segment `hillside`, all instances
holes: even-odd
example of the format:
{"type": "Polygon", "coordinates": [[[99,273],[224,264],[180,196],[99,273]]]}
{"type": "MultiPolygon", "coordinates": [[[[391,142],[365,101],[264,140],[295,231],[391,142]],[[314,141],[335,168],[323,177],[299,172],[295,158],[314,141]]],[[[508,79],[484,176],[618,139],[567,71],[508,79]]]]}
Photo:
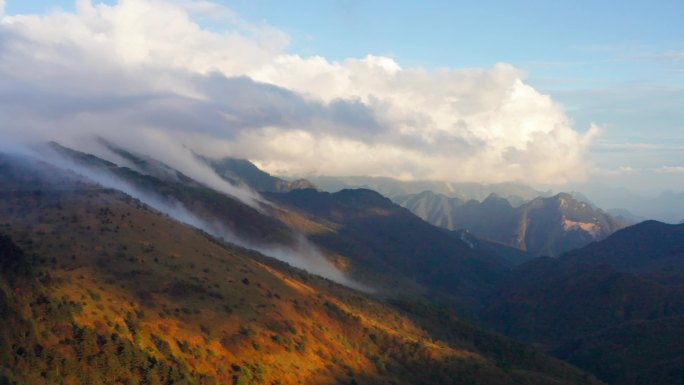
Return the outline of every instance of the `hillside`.
{"type": "Polygon", "coordinates": [[[548,255],[555,256],[572,249],[584,246],[593,241],[603,239],[626,225],[622,222],[599,209],[592,208],[590,204],[576,200],[569,194],[563,193],[550,197],[537,197],[516,207],[512,206],[509,201],[495,194],[491,194],[481,202],[475,200],[463,201],[457,198],[449,198],[444,195],[426,191],[419,194],[394,198],[397,202],[428,222],[451,230],[466,229],[479,238],[499,243],[520,249],[533,256],[548,255]]]}
{"type": "Polygon", "coordinates": [[[491,299],[483,317],[487,324],[508,335],[537,345],[598,375],[607,382],[617,384],[672,384],[671,378],[679,378],[684,366],[680,359],[684,349],[678,336],[684,309],[684,280],[682,274],[684,255],[682,251],[684,226],[648,221],[621,230],[604,240],[566,254],[558,258],[538,258],[520,266],[500,289],[497,295],[491,299]]]}
{"type": "MultiPolygon", "coordinates": [[[[243,248],[220,242],[204,233],[177,222],[125,194],[83,182],[72,184],[68,174],[51,188],[17,190],[5,188],[14,177],[4,173],[0,203],[0,310],[5,326],[0,332],[0,380],[5,383],[124,384],[295,384],[383,384],[471,383],[476,384],[565,384],[598,383],[580,371],[513,341],[473,328],[448,311],[436,319],[428,308],[421,310],[404,303],[401,311],[377,300],[243,248]]],[[[58,179],[58,170],[41,165],[58,179]]],[[[31,170],[12,165],[22,175],[31,170]]]]}
{"type": "Polygon", "coordinates": [[[647,320],[630,321],[579,340],[571,342],[557,349],[553,354],[576,364],[594,373],[609,383],[630,385],[647,384],[658,384],[679,385],[684,384],[684,345],[678,337],[684,335],[684,315],[647,320]]]}
{"type": "Polygon", "coordinates": [[[466,243],[471,249],[487,255],[494,256],[507,263],[510,267],[514,267],[535,258],[533,255],[519,249],[496,242],[482,239],[476,237],[468,230],[463,229],[449,232],[450,235],[466,243]]]}
{"type": "Polygon", "coordinates": [[[570,252],[564,257],[576,263],[591,264],[608,264],[623,272],[629,272],[665,281],[677,281],[684,282],[684,225],[671,225],[655,221],[646,221],[617,232],[602,242],[594,243],[580,250],[570,252]]]}
{"type": "MultiPolygon", "coordinates": [[[[208,223],[217,222],[241,239],[254,243],[267,244],[292,245],[296,242],[295,237],[291,230],[280,221],[268,214],[267,207],[259,209],[248,205],[234,197],[206,186],[154,159],[143,158],[129,154],[125,156],[135,162],[136,166],[141,172],[104,160],[93,155],[67,148],[52,142],[49,146],[63,159],[69,162],[68,166],[110,185],[145,198],[150,202],[156,202],[169,207],[180,207],[208,223]]],[[[117,151],[121,154],[125,153],[121,150],[117,151]]],[[[188,216],[181,212],[181,216],[188,216]]]]}
{"type": "Polygon", "coordinates": [[[379,292],[423,296],[455,304],[459,309],[471,312],[480,306],[478,301],[492,289],[509,269],[509,263],[502,258],[473,249],[461,240],[429,224],[375,192],[368,190],[346,190],[333,194],[310,189],[296,189],[287,193],[264,193],[265,200],[260,200],[258,210],[184,176],[180,182],[172,168],[139,157],[135,157],[138,170],[166,168],[165,174],[175,175],[169,179],[160,179],[152,175],[139,173],[93,156],[53,144],[60,154],[95,172],[110,174],[134,187],[147,200],[166,202],[166,206],[181,205],[202,220],[201,226],[218,223],[237,236],[226,239],[272,254],[281,254],[284,247],[293,250],[289,254],[319,254],[309,246],[301,247],[301,240],[311,241],[328,259],[347,275],[379,292]]]}
{"type": "Polygon", "coordinates": [[[300,210],[316,221],[326,221],[335,227],[335,232],[322,232],[309,234],[310,239],[324,248],[346,256],[352,261],[390,275],[405,276],[423,286],[447,295],[462,309],[470,310],[478,307],[480,299],[499,283],[508,270],[508,265],[502,258],[482,253],[469,247],[467,243],[423,221],[405,209],[400,207],[376,192],[369,190],[343,190],[333,194],[306,189],[283,194],[268,194],[269,199],[287,207],[300,210]]]}

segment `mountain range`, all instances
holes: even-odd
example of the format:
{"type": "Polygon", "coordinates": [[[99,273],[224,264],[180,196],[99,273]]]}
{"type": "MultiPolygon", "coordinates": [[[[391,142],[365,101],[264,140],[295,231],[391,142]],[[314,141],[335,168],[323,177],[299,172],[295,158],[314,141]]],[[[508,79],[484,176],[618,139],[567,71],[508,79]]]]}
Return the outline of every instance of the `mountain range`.
{"type": "MultiPolygon", "coordinates": [[[[96,157],[53,144],[54,148],[62,155],[90,170],[110,173],[121,180],[134,185],[143,199],[153,197],[152,202],[165,201],[165,207],[181,204],[201,221],[201,228],[247,247],[280,255],[287,249],[297,255],[308,254],[307,259],[325,258],[346,272],[348,276],[379,291],[400,292],[409,295],[445,296],[450,303],[456,304],[464,311],[477,307],[477,300],[487,293],[509,268],[509,264],[500,257],[479,252],[461,240],[438,228],[427,223],[374,191],[361,189],[347,190],[332,194],[309,188],[293,190],[287,193],[269,193],[265,190],[261,191],[265,200],[255,209],[236,199],[195,182],[183,175],[166,178],[167,172],[158,177],[148,174],[142,174],[96,157]],[[301,247],[302,236],[313,244],[301,247]]],[[[246,177],[241,174],[246,169],[241,167],[231,172],[241,184],[252,179],[252,168],[246,177]]],[[[274,186],[280,179],[261,174],[261,186],[274,186]]],[[[151,167],[145,157],[135,157],[135,164],[143,172],[151,167]]]]}
{"type": "MultiPolygon", "coordinates": [[[[32,159],[2,155],[0,159],[0,233],[0,311],[5,326],[0,331],[0,379],[1,383],[128,384],[286,384],[293,383],[330,384],[369,383],[403,384],[460,383],[486,384],[599,384],[592,376],[532,348],[474,326],[451,311],[414,298],[388,300],[345,287],[177,221],[173,216],[121,191],[94,183],[79,166],[66,170],[32,159]]],[[[61,154],[91,171],[111,175],[139,189],[159,191],[157,198],[181,202],[209,219],[211,213],[245,235],[258,238],[260,229],[278,230],[262,237],[266,242],[287,244],[292,231],[284,222],[233,199],[224,201],[194,180],[169,181],[142,174],[83,153],[59,147],[61,154]]],[[[361,190],[332,197],[323,194],[315,212],[353,230],[356,220],[388,213],[376,212],[375,205],[398,211],[389,215],[413,225],[422,222],[375,193],[361,190]],[[368,204],[354,213],[334,214],[341,204],[362,200],[368,204]]],[[[474,253],[467,247],[453,251],[457,266],[467,266],[474,253]]],[[[433,229],[436,235],[444,232],[425,223],[422,235],[433,229]]],[[[445,244],[454,240],[447,235],[433,238],[445,244]]],[[[283,197],[297,207],[297,194],[283,197]]],[[[342,234],[350,238],[359,234],[359,229],[342,234]]],[[[442,268],[452,268],[446,256],[442,268]]],[[[288,192],[310,194],[316,190],[288,192]]]]}
{"type": "Polygon", "coordinates": [[[550,196],[551,192],[542,192],[523,184],[511,183],[486,184],[442,181],[401,181],[393,178],[381,177],[350,176],[346,177],[312,176],[307,176],[307,179],[323,190],[333,192],[343,189],[365,188],[374,190],[391,199],[401,196],[416,194],[427,191],[466,201],[472,199],[481,201],[491,194],[496,194],[510,201],[515,206],[539,196],[550,196]]]}
{"type": "Polygon", "coordinates": [[[0,309],[5,326],[0,332],[0,383],[129,384],[362,384],[679,384],[682,379],[684,349],[678,337],[684,329],[684,227],[648,221],[624,229],[614,218],[573,195],[537,196],[517,206],[492,193],[481,202],[427,193],[402,198],[411,210],[370,189],[344,189],[331,194],[305,180],[290,182],[263,172],[247,160],[196,158],[198,163],[227,183],[210,185],[159,161],[106,143],[110,157],[78,151],[51,143],[41,159],[23,155],[0,154],[0,309]],[[432,225],[411,211],[452,222],[453,229],[432,225]],[[446,217],[445,206],[459,215],[446,217]],[[455,226],[467,218],[470,226],[455,226]]]}
{"type": "Polygon", "coordinates": [[[577,200],[568,193],[561,193],[551,197],[537,197],[514,208],[508,200],[493,193],[481,202],[474,200],[464,201],[458,198],[453,198],[427,191],[417,194],[395,197],[394,200],[428,222],[451,230],[466,229],[480,238],[517,248],[533,256],[547,255],[554,256],[597,240],[601,240],[619,229],[625,227],[625,223],[598,209],[593,208],[590,204],[577,200]]]}
{"type": "MultiPolygon", "coordinates": [[[[628,211],[629,215],[635,216],[636,218],[657,220],[662,222],[676,224],[684,218],[684,191],[664,191],[657,193],[648,190],[642,191],[634,191],[626,188],[597,184],[579,185],[572,187],[575,189],[580,189],[596,203],[602,207],[606,208],[608,212],[628,211]]],[[[650,186],[642,186],[646,189],[650,186]]]]}

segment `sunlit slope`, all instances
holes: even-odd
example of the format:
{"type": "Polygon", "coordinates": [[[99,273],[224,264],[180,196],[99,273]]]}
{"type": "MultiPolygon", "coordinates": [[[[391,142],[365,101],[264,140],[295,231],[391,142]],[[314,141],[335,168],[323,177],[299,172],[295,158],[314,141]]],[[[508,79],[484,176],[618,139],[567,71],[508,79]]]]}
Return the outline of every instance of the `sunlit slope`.
{"type": "Polygon", "coordinates": [[[476,330],[465,324],[459,325],[457,334],[444,334],[441,340],[416,325],[410,317],[364,295],[294,269],[249,251],[217,243],[200,232],[179,223],[118,192],[93,188],[72,190],[0,191],[0,231],[11,238],[3,238],[2,265],[0,306],[6,326],[1,333],[0,354],[3,377],[18,383],[129,384],[185,383],[208,384],[252,383],[281,384],[389,383],[406,384],[426,383],[539,384],[584,383],[585,376],[575,369],[508,340],[476,330]]]}
{"type": "Polygon", "coordinates": [[[379,292],[397,294],[438,296],[471,312],[479,307],[479,301],[508,270],[508,265],[505,261],[472,250],[466,243],[429,224],[382,196],[369,190],[346,190],[332,195],[312,189],[297,189],[285,194],[263,194],[270,202],[262,201],[257,209],[195,181],[158,161],[128,154],[127,158],[134,159],[138,172],[91,155],[63,147],[53,143],[52,147],[63,156],[88,171],[108,175],[117,181],[106,180],[112,187],[125,183],[140,191],[146,202],[165,201],[167,207],[180,204],[206,224],[221,224],[230,232],[237,235],[242,245],[295,246],[302,234],[319,247],[329,259],[350,276],[379,292]]]}

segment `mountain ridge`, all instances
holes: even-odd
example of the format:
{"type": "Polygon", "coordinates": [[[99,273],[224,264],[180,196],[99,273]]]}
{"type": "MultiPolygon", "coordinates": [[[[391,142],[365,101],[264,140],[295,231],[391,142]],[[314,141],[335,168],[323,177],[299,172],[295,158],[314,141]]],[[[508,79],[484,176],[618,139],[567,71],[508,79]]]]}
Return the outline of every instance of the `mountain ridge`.
{"type": "MultiPolygon", "coordinates": [[[[506,384],[510,383],[559,384],[600,383],[581,371],[517,343],[491,333],[485,333],[454,318],[442,337],[433,336],[414,322],[434,322],[414,310],[411,317],[381,301],[251,251],[214,238],[178,222],[128,195],[90,183],[72,184],[66,177],[62,189],[13,190],[10,183],[0,185],[0,234],[0,261],[15,260],[28,256],[33,275],[18,276],[3,265],[0,287],[0,310],[7,327],[0,329],[0,381],[12,383],[59,383],[96,385],[110,383],[153,385],[171,383],[191,385],[278,383],[342,384],[355,383],[401,384],[440,383],[506,384]],[[6,279],[8,273],[21,281],[13,282],[6,279]]],[[[10,174],[2,174],[3,182],[15,178],[10,174]]]]}
{"type": "Polygon", "coordinates": [[[474,200],[465,201],[426,191],[419,194],[394,198],[399,203],[430,223],[452,230],[467,229],[477,237],[517,248],[536,256],[545,254],[555,256],[571,249],[583,246],[592,241],[604,238],[625,225],[599,209],[595,209],[585,202],[578,202],[570,193],[559,193],[550,197],[537,197],[517,207],[513,207],[509,201],[493,193],[481,202],[474,200]]]}
{"type": "Polygon", "coordinates": [[[612,384],[672,384],[671,380],[684,370],[684,362],[675,360],[684,353],[684,347],[671,340],[684,325],[684,248],[684,225],[671,225],[653,221],[646,221],[618,231],[605,239],[566,253],[557,258],[541,257],[520,265],[489,301],[483,315],[486,324],[508,335],[531,343],[596,374],[603,380],[612,384]],[[666,329],[660,330],[660,325],[667,325],[666,329]]]}

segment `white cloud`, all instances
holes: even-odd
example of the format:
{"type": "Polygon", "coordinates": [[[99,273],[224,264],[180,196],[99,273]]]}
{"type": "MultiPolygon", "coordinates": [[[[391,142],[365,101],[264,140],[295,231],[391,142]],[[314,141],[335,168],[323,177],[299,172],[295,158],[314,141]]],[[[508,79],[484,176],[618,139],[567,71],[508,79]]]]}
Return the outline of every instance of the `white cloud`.
{"type": "Polygon", "coordinates": [[[642,170],[637,169],[631,166],[621,166],[611,169],[596,169],[592,171],[593,176],[606,177],[622,177],[628,175],[632,175],[637,174],[642,172],[642,170]]]}
{"type": "Polygon", "coordinates": [[[524,73],[508,64],[499,64],[491,68],[441,69],[403,68],[391,58],[372,55],[335,62],[319,56],[305,57],[285,53],[288,37],[272,27],[250,25],[225,7],[206,1],[122,0],[113,6],[80,0],[75,13],[56,11],[46,15],[5,16],[0,25],[0,134],[7,139],[57,139],[74,143],[91,133],[147,150],[173,164],[175,150],[185,145],[201,153],[218,156],[230,154],[250,158],[267,169],[288,174],[358,174],[489,182],[512,180],[534,183],[560,183],[582,179],[586,175],[585,151],[598,130],[595,126],[582,133],[575,130],[562,107],[524,82],[524,73]],[[192,18],[206,18],[213,15],[225,24],[225,32],[205,29],[192,18]]]}
{"type": "Polygon", "coordinates": [[[684,151],[684,146],[675,144],[665,144],[643,143],[597,143],[591,146],[593,150],[603,152],[625,152],[627,153],[652,151],[657,152],[677,152],[684,151]]]}
{"type": "Polygon", "coordinates": [[[653,170],[657,173],[666,174],[684,174],[684,166],[663,166],[653,170]]]}

